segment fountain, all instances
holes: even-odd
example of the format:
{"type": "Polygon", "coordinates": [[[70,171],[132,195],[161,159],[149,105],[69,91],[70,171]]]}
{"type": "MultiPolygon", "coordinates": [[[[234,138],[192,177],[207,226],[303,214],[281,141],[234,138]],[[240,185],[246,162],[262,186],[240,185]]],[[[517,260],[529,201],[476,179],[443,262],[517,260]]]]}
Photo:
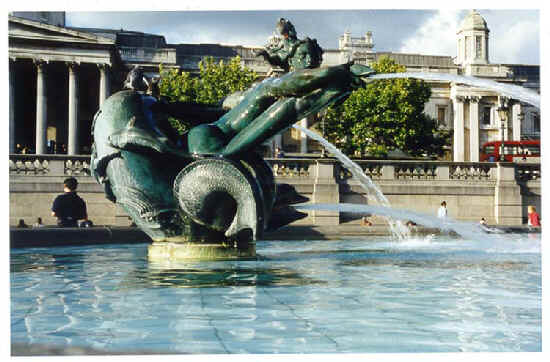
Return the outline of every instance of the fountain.
{"type": "MultiPolygon", "coordinates": [[[[148,251],[151,258],[190,259],[255,258],[254,241],[262,238],[263,231],[283,226],[304,216],[290,208],[290,204],[302,201],[289,185],[277,187],[270,166],[254,151],[261,144],[297,121],[345,99],[354,89],[377,79],[412,77],[427,79],[446,80],[490,88],[538,106],[540,102],[538,95],[519,87],[454,75],[417,73],[377,74],[369,67],[351,63],[321,68],[322,52],[314,39],[298,40],[293,24],[281,18],[276,27],[284,38],[279,45],[272,45],[257,53],[270,63],[289,72],[279,77],[267,78],[244,92],[228,97],[225,108],[178,102],[168,103],[146,94],[142,74],[138,67],[131,71],[125,84],[129,89],[115,94],[106,100],[96,115],[92,127],[93,139],[91,167],[96,180],[103,185],[108,199],[122,206],[135,223],[154,240],[148,251]],[[167,120],[168,115],[197,120],[183,137],[175,135],[167,120]]],[[[320,142],[334,154],[381,206],[390,207],[388,200],[358,166],[322,138],[307,130],[293,126],[320,142]]],[[[392,233],[403,240],[409,231],[400,221],[387,218],[392,233]]]]}
{"type": "MultiPolygon", "coordinates": [[[[149,250],[149,257],[180,259],[191,258],[208,259],[243,258],[255,256],[254,240],[260,239],[264,230],[282,226],[303,216],[299,213],[289,214],[288,205],[304,198],[293,195],[291,186],[276,187],[271,167],[254,151],[261,144],[300,119],[317,112],[334,103],[343,100],[373,72],[369,67],[351,63],[319,69],[320,51],[314,40],[299,41],[294,38],[284,47],[263,52],[271,61],[285,52],[286,46],[292,47],[294,56],[278,59],[277,64],[285,63],[293,71],[277,78],[268,78],[238,96],[236,105],[227,110],[194,104],[164,103],[145,93],[139,68],[134,69],[128,76],[127,87],[132,89],[119,92],[107,99],[95,116],[92,127],[93,139],[91,166],[94,177],[103,185],[108,199],[122,206],[135,223],[154,240],[149,250]],[[167,120],[168,114],[183,117],[198,117],[199,121],[182,138],[174,137],[167,120]],[[208,122],[222,114],[216,122],[208,122]]],[[[282,20],[279,24],[281,31],[291,31],[291,23],[282,20]]]]}
{"type": "MultiPolygon", "coordinates": [[[[367,68],[350,64],[328,68],[307,68],[320,59],[304,56],[317,49],[313,40],[300,43],[294,35],[286,46],[299,46],[300,58],[285,64],[292,72],[279,78],[268,79],[241,95],[231,110],[188,104],[166,104],[144,93],[137,74],[130,76],[130,89],[112,95],[96,115],[93,126],[94,146],[92,160],[93,175],[104,187],[107,198],[121,205],[141,229],[155,241],[151,244],[25,248],[11,251],[11,338],[13,355],[79,354],[254,353],[484,352],[542,351],[540,235],[487,235],[479,226],[391,208],[386,198],[360,168],[323,139],[305,129],[297,128],[319,141],[346,166],[380,205],[308,204],[288,186],[275,184],[270,167],[250,150],[306,115],[345,98],[353,87],[378,76],[367,68]],[[262,233],[302,217],[300,213],[291,214],[289,204],[298,210],[333,210],[384,215],[399,236],[402,219],[459,233],[461,240],[447,234],[400,238],[398,242],[375,236],[329,241],[262,241],[262,233]],[[201,119],[183,139],[172,136],[165,119],[168,114],[191,114],[201,119]]],[[[285,47],[265,50],[270,60],[284,53],[285,47]]],[[[287,22],[280,22],[282,30],[294,31],[287,22]]]]}

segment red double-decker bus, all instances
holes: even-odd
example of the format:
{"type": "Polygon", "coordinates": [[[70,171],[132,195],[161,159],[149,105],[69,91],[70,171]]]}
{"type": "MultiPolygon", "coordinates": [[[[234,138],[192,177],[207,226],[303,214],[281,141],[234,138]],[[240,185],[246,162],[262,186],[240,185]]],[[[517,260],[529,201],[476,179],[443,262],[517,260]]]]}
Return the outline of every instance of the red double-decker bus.
{"type": "Polygon", "coordinates": [[[527,159],[529,158],[540,157],[540,140],[523,140],[521,141],[494,141],[483,144],[480,155],[480,161],[496,162],[501,160],[501,153],[504,157],[504,160],[508,162],[513,162],[515,158],[527,159]]]}

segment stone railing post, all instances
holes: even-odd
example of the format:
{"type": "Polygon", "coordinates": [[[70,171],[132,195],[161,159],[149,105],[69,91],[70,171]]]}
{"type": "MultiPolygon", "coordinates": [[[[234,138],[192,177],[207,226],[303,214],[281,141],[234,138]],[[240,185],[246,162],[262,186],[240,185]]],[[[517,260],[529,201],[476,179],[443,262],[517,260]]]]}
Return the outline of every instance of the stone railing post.
{"type": "Polygon", "coordinates": [[[521,189],[516,180],[515,179],[515,165],[512,163],[498,163],[496,171],[496,181],[494,202],[495,210],[495,218],[498,225],[522,225],[522,206],[521,189]]]}
{"type": "Polygon", "coordinates": [[[449,180],[450,178],[450,169],[449,165],[438,165],[436,169],[436,175],[435,179],[438,180],[449,180]]]}
{"type": "Polygon", "coordinates": [[[384,164],[382,167],[382,171],[381,180],[394,180],[395,178],[395,166],[390,164],[384,164]]]}
{"type": "MultiPolygon", "coordinates": [[[[312,203],[321,203],[338,204],[340,201],[339,185],[336,181],[334,175],[334,162],[330,160],[323,160],[319,159],[316,163],[316,169],[314,181],[314,185],[312,199],[312,203]]],[[[323,226],[324,225],[339,225],[339,212],[325,211],[313,211],[313,220],[315,225],[323,226]]]]}

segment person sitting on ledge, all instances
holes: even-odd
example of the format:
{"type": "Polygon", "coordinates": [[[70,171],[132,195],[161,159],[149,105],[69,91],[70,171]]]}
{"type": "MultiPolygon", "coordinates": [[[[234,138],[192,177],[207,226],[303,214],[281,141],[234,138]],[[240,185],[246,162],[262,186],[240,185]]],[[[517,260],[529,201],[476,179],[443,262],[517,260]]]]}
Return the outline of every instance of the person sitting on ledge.
{"type": "Polygon", "coordinates": [[[20,219],[17,225],[17,228],[28,228],[28,225],[25,223],[24,219],[20,219]]]}
{"type": "Polygon", "coordinates": [[[361,220],[361,225],[366,226],[371,226],[374,224],[370,221],[369,221],[367,217],[363,217],[361,220]]]}
{"type": "Polygon", "coordinates": [[[38,228],[46,226],[42,223],[42,219],[43,218],[39,217],[37,218],[37,222],[32,225],[33,228],[38,228]]]}
{"type": "Polygon", "coordinates": [[[78,220],[87,220],[87,215],[86,204],[82,198],[76,194],[78,182],[73,176],[64,180],[64,194],[57,196],[52,205],[52,216],[57,217],[58,221],[58,226],[63,227],[78,227],[78,220]]]}

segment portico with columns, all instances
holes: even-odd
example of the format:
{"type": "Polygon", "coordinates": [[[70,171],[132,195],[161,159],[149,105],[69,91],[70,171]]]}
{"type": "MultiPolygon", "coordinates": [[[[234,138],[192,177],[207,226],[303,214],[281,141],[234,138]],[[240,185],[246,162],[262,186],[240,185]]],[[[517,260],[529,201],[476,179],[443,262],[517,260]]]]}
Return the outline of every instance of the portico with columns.
{"type": "MultiPolygon", "coordinates": [[[[267,69],[263,63],[251,55],[251,49],[238,46],[183,44],[166,44],[162,36],[147,34],[135,34],[131,31],[85,28],[77,29],[43,23],[9,15],[9,149],[12,154],[18,144],[27,145],[36,153],[48,153],[48,140],[65,145],[69,154],[89,153],[91,124],[93,116],[103,101],[119,87],[125,74],[133,65],[139,64],[148,72],[153,72],[161,64],[185,71],[197,71],[197,62],[204,56],[241,55],[244,63],[264,76],[267,69]]],[[[425,113],[436,119],[441,128],[454,129],[452,160],[478,162],[481,146],[487,141],[531,139],[540,139],[540,111],[532,106],[511,98],[501,105],[497,93],[450,82],[431,81],[432,96],[425,106],[425,113]],[[500,120],[498,110],[504,108],[508,114],[504,124],[500,120]]],[[[323,66],[335,65],[350,59],[366,65],[387,55],[411,72],[433,72],[472,76],[522,86],[536,91],[540,90],[539,65],[492,64],[489,60],[489,29],[481,14],[474,10],[465,17],[456,33],[457,47],[456,57],[374,51],[373,32],[367,32],[364,37],[352,37],[349,31],[339,38],[339,49],[324,49],[323,66]]],[[[292,128],[265,144],[273,149],[278,145],[287,153],[320,153],[323,148],[296,129],[292,128]]],[[[299,121],[298,125],[321,132],[320,117],[313,116],[299,121]]],[[[491,33],[493,38],[499,35],[491,33]]]]}
{"type": "Polygon", "coordinates": [[[481,89],[475,89],[460,85],[452,85],[451,96],[453,108],[453,162],[479,162],[481,147],[486,142],[497,141],[520,140],[521,134],[522,106],[520,102],[506,97],[500,96],[494,92],[481,89]],[[501,118],[499,110],[505,110],[506,116],[501,118]]]}
{"type": "Polygon", "coordinates": [[[66,153],[71,155],[89,153],[83,146],[90,144],[90,128],[93,116],[101,103],[111,92],[111,73],[115,60],[116,51],[113,40],[92,34],[11,16],[9,16],[9,100],[10,104],[9,121],[9,152],[15,153],[17,144],[28,147],[37,154],[53,153],[48,144],[66,145],[66,153]]]}

